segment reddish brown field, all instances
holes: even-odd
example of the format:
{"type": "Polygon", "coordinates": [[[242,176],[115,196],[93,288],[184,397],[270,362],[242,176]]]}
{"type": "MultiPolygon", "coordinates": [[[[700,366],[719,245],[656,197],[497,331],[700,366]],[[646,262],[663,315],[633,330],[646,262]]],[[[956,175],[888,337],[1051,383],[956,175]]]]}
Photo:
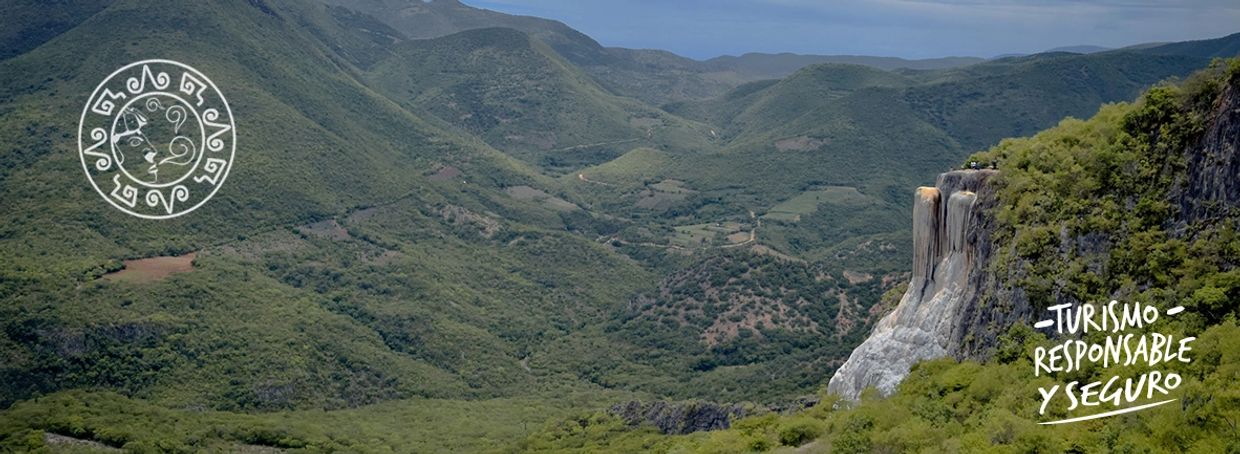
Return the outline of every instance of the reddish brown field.
{"type": "Polygon", "coordinates": [[[168,256],[124,261],[124,269],[104,275],[104,279],[112,281],[120,281],[134,283],[148,283],[161,280],[172,274],[183,272],[188,272],[193,270],[192,262],[196,256],[196,251],[180,256],[168,256]]]}

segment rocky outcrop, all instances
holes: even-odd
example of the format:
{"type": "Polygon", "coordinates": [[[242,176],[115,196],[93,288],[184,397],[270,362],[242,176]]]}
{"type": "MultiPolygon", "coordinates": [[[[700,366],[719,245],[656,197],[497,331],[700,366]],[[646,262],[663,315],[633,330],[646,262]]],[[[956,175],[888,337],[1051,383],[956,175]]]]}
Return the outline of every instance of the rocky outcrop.
{"type": "Polygon", "coordinates": [[[613,405],[607,412],[624,420],[627,425],[635,427],[646,424],[653,425],[663,434],[680,435],[696,432],[728,429],[733,421],[740,418],[773,412],[783,414],[792,414],[815,406],[821,402],[817,395],[805,395],[786,402],[765,406],[750,403],[734,404],[721,404],[703,401],[693,401],[677,402],[661,401],[643,402],[634,400],[613,405]]]}
{"type": "Polygon", "coordinates": [[[988,215],[977,205],[990,206],[993,202],[993,193],[984,183],[996,172],[992,170],[963,170],[941,174],[935,187],[918,187],[914,200],[913,219],[914,250],[912,278],[908,289],[895,309],[876,324],[871,334],[836,372],[827,389],[848,399],[856,399],[865,388],[874,386],[884,395],[892,393],[914,363],[922,360],[959,354],[964,336],[962,332],[966,303],[977,299],[977,284],[984,274],[977,260],[980,234],[985,234],[980,227],[988,223],[988,215]]]}
{"type": "Polygon", "coordinates": [[[1215,103],[1210,117],[1213,118],[1196,145],[1188,148],[1185,152],[1186,171],[1172,192],[1173,202],[1179,205],[1181,217],[1178,223],[1180,227],[1199,221],[1215,221],[1232,218],[1237,214],[1236,209],[1240,204],[1240,143],[1236,142],[1240,134],[1240,88],[1235,81],[1225,87],[1215,103]]]}
{"type": "MultiPolygon", "coordinates": [[[[1169,201],[1178,208],[1165,222],[1170,234],[1190,238],[1207,229],[1240,229],[1240,140],[1240,78],[1231,77],[1203,114],[1204,122],[1199,135],[1182,151],[1183,169],[1165,169],[1176,173],[1175,182],[1168,194],[1169,201]]],[[[995,218],[980,215],[969,229],[976,264],[967,284],[973,289],[961,308],[949,349],[951,355],[959,359],[987,360],[992,354],[1000,336],[1016,323],[1031,323],[1034,310],[1027,291],[1016,284],[1025,278],[1023,259],[1009,253],[1011,262],[992,269],[989,265],[996,246],[989,238],[996,231],[995,218]]],[[[1064,235],[1059,238],[1061,254],[1089,255],[1105,257],[1113,246],[1113,238],[1101,232],[1086,232],[1075,235],[1064,235]]],[[[974,213],[986,213],[996,202],[993,185],[981,185],[974,213]]],[[[1079,304],[1072,292],[1055,290],[1044,305],[1079,304]]],[[[1089,272],[1102,273],[1106,264],[1091,265],[1089,272]]]]}
{"type": "MultiPolygon", "coordinates": [[[[992,354],[1000,336],[1016,323],[1027,322],[1034,312],[1025,289],[1011,283],[1018,282],[1023,269],[1019,257],[999,275],[991,267],[997,246],[991,239],[997,228],[996,221],[991,214],[998,202],[995,184],[980,184],[975,186],[976,199],[966,231],[966,242],[971,253],[972,265],[968,274],[966,287],[948,343],[949,354],[959,359],[987,360],[992,354]]],[[[1077,250],[1088,253],[1097,252],[1108,246],[1104,238],[1092,234],[1075,239],[1077,250]]],[[[1056,304],[1069,302],[1067,293],[1056,293],[1056,304]]],[[[940,177],[950,185],[956,176],[950,173],[940,177]]]]}
{"type": "MultiPolygon", "coordinates": [[[[894,311],[881,320],[830,381],[828,390],[852,400],[870,385],[889,395],[917,361],[945,356],[984,360],[991,356],[1001,337],[1014,324],[1030,322],[1034,311],[1028,293],[1018,284],[1027,278],[1027,259],[1014,254],[1003,254],[1010,263],[991,263],[997,255],[996,247],[1013,248],[1012,244],[997,245],[990,239],[997,230],[997,222],[990,214],[998,202],[995,185],[985,184],[994,171],[955,171],[941,174],[934,188],[918,188],[915,199],[913,276],[908,290],[894,311]]],[[[1205,121],[1198,135],[1182,147],[1183,168],[1177,164],[1163,170],[1176,173],[1167,197],[1176,209],[1164,223],[1171,234],[1190,238],[1200,233],[1240,228],[1240,110],[1240,77],[1231,76],[1208,108],[1203,106],[1205,121]]],[[[1066,230],[1060,233],[1058,254],[1065,258],[1087,256],[1106,258],[1115,240],[1105,232],[1083,232],[1070,235],[1066,230]]],[[[1071,291],[1055,288],[1039,304],[1045,306],[1078,302],[1071,291]]],[[[1087,272],[1102,274],[1106,263],[1089,265],[1087,272]]]]}
{"type": "Polygon", "coordinates": [[[625,420],[628,425],[633,426],[644,424],[652,424],[663,434],[681,435],[695,432],[728,429],[732,420],[744,417],[753,412],[740,405],[724,405],[707,402],[682,402],[678,403],[659,401],[644,403],[636,401],[613,405],[609,412],[625,420]]]}

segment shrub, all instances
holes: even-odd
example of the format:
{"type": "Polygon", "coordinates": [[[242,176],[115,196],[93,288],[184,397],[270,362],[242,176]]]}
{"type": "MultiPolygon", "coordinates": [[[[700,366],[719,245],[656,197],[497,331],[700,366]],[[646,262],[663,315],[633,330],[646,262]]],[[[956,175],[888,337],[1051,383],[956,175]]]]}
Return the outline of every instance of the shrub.
{"type": "Polygon", "coordinates": [[[795,417],[781,423],[778,427],[777,432],[780,443],[789,446],[798,446],[818,438],[825,430],[825,424],[821,421],[807,417],[795,417]]]}

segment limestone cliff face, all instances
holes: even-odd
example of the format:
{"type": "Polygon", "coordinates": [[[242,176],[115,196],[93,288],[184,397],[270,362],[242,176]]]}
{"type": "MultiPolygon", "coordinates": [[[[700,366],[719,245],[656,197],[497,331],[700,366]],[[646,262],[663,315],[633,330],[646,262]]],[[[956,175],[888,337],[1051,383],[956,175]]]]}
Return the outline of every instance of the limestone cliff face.
{"type": "MultiPolygon", "coordinates": [[[[1005,254],[1012,263],[992,264],[998,248],[1012,248],[1013,244],[995,245],[991,239],[998,226],[991,213],[998,202],[995,185],[985,183],[995,171],[954,171],[940,175],[935,187],[918,188],[914,201],[914,243],[913,274],[909,288],[894,311],[886,316],[829,381],[828,390],[854,400],[866,387],[875,386],[882,394],[890,394],[917,361],[946,356],[985,360],[993,353],[999,337],[1016,323],[1030,323],[1034,311],[1027,291],[1018,284],[1024,277],[1024,259],[1013,254],[1005,254]]],[[[1174,183],[1166,195],[1177,210],[1164,222],[1170,234],[1188,238],[1208,228],[1240,229],[1240,76],[1229,79],[1207,111],[1202,130],[1182,151],[1184,168],[1166,168],[1174,173],[1174,183]]],[[[1058,253],[1065,259],[1086,255],[1106,257],[1116,238],[1102,232],[1085,232],[1071,236],[1061,235],[1058,253]]],[[[1055,290],[1043,304],[1079,303],[1071,292],[1055,290]]]]}
{"type": "Polygon", "coordinates": [[[1185,153],[1186,172],[1179,180],[1171,195],[1172,201],[1179,206],[1182,217],[1176,221],[1179,226],[1198,221],[1216,221],[1235,218],[1240,204],[1240,122],[1240,81],[1228,84],[1214,104],[1211,121],[1196,145],[1188,148],[1185,153]]]}
{"type": "MultiPolygon", "coordinates": [[[[1188,238],[1210,226],[1240,230],[1240,78],[1234,78],[1225,85],[1206,114],[1206,121],[1200,135],[1182,151],[1184,168],[1176,171],[1175,183],[1168,193],[1169,201],[1179,209],[1165,221],[1170,234],[1188,238]]],[[[1034,310],[1026,290],[1015,283],[1021,280],[1022,259],[1011,255],[1013,262],[999,268],[1008,274],[995,274],[989,265],[995,248],[1012,246],[992,244],[991,235],[996,229],[995,218],[976,214],[985,213],[997,203],[994,185],[981,185],[977,190],[977,201],[973,208],[975,215],[968,232],[975,265],[968,278],[968,291],[949,341],[949,354],[959,359],[988,360],[998,342],[998,338],[1016,323],[1032,323],[1034,310]]],[[[1061,238],[1061,254],[1091,254],[1105,256],[1114,244],[1114,239],[1097,231],[1061,238]]],[[[1068,291],[1054,291],[1049,305],[1079,302],[1068,291]]]]}
{"type": "Polygon", "coordinates": [[[908,289],[895,309],[876,324],[871,334],[852,354],[831,379],[828,390],[849,399],[856,399],[862,390],[873,385],[884,395],[891,394],[915,362],[927,359],[961,355],[966,304],[976,298],[983,267],[978,264],[979,240],[990,241],[983,227],[990,222],[982,208],[993,203],[993,194],[984,183],[996,172],[991,170],[963,170],[941,174],[935,187],[918,187],[914,198],[913,221],[914,249],[912,278],[908,289]]]}

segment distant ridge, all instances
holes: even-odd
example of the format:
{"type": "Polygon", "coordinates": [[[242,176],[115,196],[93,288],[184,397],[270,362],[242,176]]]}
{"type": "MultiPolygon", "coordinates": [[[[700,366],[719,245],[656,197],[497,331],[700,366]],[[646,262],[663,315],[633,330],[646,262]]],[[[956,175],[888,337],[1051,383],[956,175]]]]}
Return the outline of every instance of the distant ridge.
{"type": "MultiPolygon", "coordinates": [[[[1138,52],[1156,55],[1176,55],[1206,58],[1226,58],[1240,55],[1240,33],[1234,33],[1223,37],[1207,39],[1177,42],[1151,42],[1131,45],[1119,48],[1109,48],[1098,46],[1087,45],[1067,46],[1050,49],[1040,53],[1054,53],[1059,52],[1083,54],[1089,54],[1105,52],[1138,52]]],[[[1033,54],[1011,53],[994,56],[993,59],[1028,56],[1033,54]]]]}
{"type": "Polygon", "coordinates": [[[470,30],[499,27],[519,30],[545,43],[570,62],[579,67],[612,93],[638,99],[657,105],[665,102],[708,98],[721,95],[741,84],[758,80],[783,78],[804,67],[824,63],[840,63],[862,65],[884,70],[905,69],[923,70],[948,69],[986,61],[976,57],[949,57],[919,60],[888,57],[845,55],[816,55],[748,53],[740,56],[723,56],[703,61],[694,60],[664,50],[605,47],[586,35],[561,22],[537,17],[514,15],[470,6],[457,0],[320,0],[340,11],[351,11],[371,16],[401,34],[403,39],[432,39],[470,30]]]}
{"type": "Polygon", "coordinates": [[[1083,54],[1088,54],[1111,50],[1112,48],[1090,45],[1076,45],[1074,46],[1066,46],[1058,47],[1045,51],[1048,52],[1063,52],[1083,54]]]}
{"type": "Polygon", "coordinates": [[[1031,53],[1007,53],[994,56],[992,59],[998,59],[1014,57],[1021,57],[1045,53],[1063,53],[1090,54],[1112,50],[1114,49],[1100,46],[1088,45],[1073,45],[1071,46],[1063,46],[1054,48],[1039,52],[1031,53]]]}
{"type": "Polygon", "coordinates": [[[776,54],[760,53],[747,53],[740,56],[721,56],[706,60],[705,64],[716,70],[727,70],[734,71],[742,75],[761,79],[784,77],[806,66],[824,63],[838,63],[862,65],[884,70],[903,69],[928,70],[953,68],[981,62],[986,60],[978,57],[947,57],[927,59],[907,59],[896,57],[887,57],[848,55],[824,55],[781,53],[776,54]]]}
{"type": "Polygon", "coordinates": [[[1129,48],[1145,53],[1157,55],[1186,55],[1205,58],[1226,58],[1240,55],[1240,32],[1218,38],[1179,42],[1147,46],[1140,45],[1129,48]]]}

